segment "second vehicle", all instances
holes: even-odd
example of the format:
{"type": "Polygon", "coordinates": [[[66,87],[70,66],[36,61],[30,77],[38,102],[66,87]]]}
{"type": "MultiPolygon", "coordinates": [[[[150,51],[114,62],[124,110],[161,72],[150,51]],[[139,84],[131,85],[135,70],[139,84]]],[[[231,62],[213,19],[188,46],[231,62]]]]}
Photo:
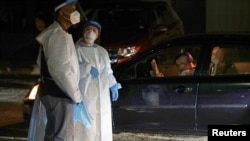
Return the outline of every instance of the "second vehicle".
{"type": "Polygon", "coordinates": [[[87,18],[90,20],[95,20],[99,22],[102,26],[102,31],[99,43],[108,50],[112,63],[120,63],[124,62],[129,58],[134,55],[171,38],[178,37],[184,35],[184,29],[182,21],[179,17],[176,12],[172,6],[170,1],[156,0],[155,1],[141,0],[137,1],[133,0],[120,0],[98,1],[84,1],[81,5],[87,18]]]}

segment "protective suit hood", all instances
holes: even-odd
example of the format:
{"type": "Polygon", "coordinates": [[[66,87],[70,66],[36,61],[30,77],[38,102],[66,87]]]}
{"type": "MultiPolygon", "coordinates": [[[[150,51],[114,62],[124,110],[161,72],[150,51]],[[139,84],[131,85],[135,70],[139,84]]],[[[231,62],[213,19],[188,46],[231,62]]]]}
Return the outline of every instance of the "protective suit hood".
{"type": "Polygon", "coordinates": [[[52,24],[37,36],[36,39],[41,45],[45,45],[43,44],[46,43],[50,36],[49,35],[53,34],[58,31],[60,30],[64,30],[60,27],[59,23],[55,22],[52,24]],[[54,30],[56,26],[57,30],[54,30]]]}

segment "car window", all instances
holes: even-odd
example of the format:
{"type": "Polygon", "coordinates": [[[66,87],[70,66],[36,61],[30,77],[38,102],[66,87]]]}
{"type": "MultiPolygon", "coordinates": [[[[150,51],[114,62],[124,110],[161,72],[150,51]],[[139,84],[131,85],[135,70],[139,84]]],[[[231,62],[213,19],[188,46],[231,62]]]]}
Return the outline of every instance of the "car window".
{"type": "Polygon", "coordinates": [[[213,47],[210,66],[210,75],[233,75],[250,74],[250,55],[249,57],[250,48],[249,46],[229,45],[220,44],[218,45],[214,45],[213,47]]]}
{"type": "Polygon", "coordinates": [[[198,58],[198,57],[200,53],[200,45],[193,45],[191,46],[177,46],[165,49],[162,50],[156,53],[150,55],[141,60],[139,60],[133,65],[132,65],[128,68],[127,68],[121,77],[121,79],[140,79],[153,78],[153,77],[157,78],[156,74],[155,76],[155,71],[159,71],[163,73],[165,78],[166,77],[180,76],[180,73],[175,62],[175,59],[178,54],[185,52],[189,52],[193,57],[194,63],[196,66],[198,58]]]}

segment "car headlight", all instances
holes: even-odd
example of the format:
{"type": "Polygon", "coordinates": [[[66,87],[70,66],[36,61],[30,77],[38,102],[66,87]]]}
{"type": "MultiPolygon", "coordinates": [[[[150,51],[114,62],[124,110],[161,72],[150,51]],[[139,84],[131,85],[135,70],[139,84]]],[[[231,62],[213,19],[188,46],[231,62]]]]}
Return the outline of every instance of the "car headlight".
{"type": "Polygon", "coordinates": [[[140,46],[133,46],[129,47],[123,48],[116,49],[118,48],[114,49],[116,48],[108,49],[108,50],[111,61],[111,63],[115,63],[119,62],[119,59],[128,58],[134,55],[139,52],[140,48],[140,46]]]}
{"type": "Polygon", "coordinates": [[[132,47],[123,48],[119,48],[118,53],[117,54],[124,57],[128,57],[133,55],[137,53],[139,51],[140,47],[136,46],[132,46],[132,47]]]}
{"type": "Polygon", "coordinates": [[[33,87],[29,94],[28,95],[27,99],[32,100],[34,100],[36,97],[39,86],[39,84],[37,84],[34,86],[33,87]]]}

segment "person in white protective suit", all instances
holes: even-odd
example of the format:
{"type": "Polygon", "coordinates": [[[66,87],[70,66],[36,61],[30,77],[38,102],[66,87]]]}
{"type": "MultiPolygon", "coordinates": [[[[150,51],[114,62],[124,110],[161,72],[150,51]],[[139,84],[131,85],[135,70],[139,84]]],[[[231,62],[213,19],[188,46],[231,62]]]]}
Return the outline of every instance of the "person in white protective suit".
{"type": "Polygon", "coordinates": [[[94,21],[87,21],[83,27],[82,36],[76,43],[76,47],[79,59],[80,71],[80,90],[84,101],[91,118],[92,127],[85,129],[83,136],[83,141],[113,141],[112,123],[112,119],[111,100],[112,97],[112,101],[116,101],[118,98],[118,91],[121,87],[120,83],[117,82],[113,74],[113,70],[111,68],[110,59],[107,51],[101,46],[95,43],[96,39],[99,37],[101,30],[101,26],[98,22],[94,21]],[[109,95],[111,90],[111,96],[109,95]]]}
{"type": "Polygon", "coordinates": [[[79,129],[87,128],[91,126],[91,123],[89,115],[85,107],[79,87],[80,73],[78,60],[72,35],[67,32],[68,28],[80,21],[80,15],[76,8],[77,0],[55,0],[55,20],[52,24],[36,37],[36,39],[41,45],[40,51],[37,62],[40,69],[41,76],[38,93],[32,112],[28,136],[28,141],[82,141],[79,137],[82,133],[79,129]]]}

